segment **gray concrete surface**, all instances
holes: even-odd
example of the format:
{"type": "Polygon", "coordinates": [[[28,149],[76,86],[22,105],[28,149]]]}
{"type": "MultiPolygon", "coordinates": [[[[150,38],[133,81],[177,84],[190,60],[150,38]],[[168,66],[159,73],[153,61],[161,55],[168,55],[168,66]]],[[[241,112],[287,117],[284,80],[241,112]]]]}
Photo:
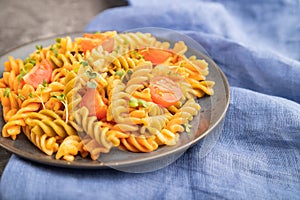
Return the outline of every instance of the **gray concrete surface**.
{"type": "MultiPolygon", "coordinates": [[[[96,15],[100,12],[108,8],[113,7],[126,5],[126,2],[121,0],[45,0],[0,0],[0,55],[1,55],[13,48],[36,39],[52,36],[65,33],[83,31],[88,22],[96,15]]],[[[11,154],[2,148],[0,146],[0,177],[11,154]]]]}

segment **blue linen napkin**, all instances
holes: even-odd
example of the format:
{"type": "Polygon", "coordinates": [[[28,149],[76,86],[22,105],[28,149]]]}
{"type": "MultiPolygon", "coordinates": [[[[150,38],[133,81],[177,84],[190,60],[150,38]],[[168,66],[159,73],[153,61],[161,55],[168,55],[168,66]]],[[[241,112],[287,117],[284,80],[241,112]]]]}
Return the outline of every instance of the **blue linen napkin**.
{"type": "Polygon", "coordinates": [[[300,65],[300,30],[299,1],[285,0],[261,1],[198,1],[194,0],[184,1],[142,1],[132,0],[130,6],[110,9],[98,15],[86,26],[86,31],[95,31],[112,29],[121,30],[149,26],[170,28],[183,32],[201,44],[225,73],[231,86],[231,98],[223,129],[219,139],[211,151],[204,158],[200,153],[202,142],[191,148],[177,160],[165,168],[152,172],[139,174],[127,173],[111,169],[105,170],[79,170],[55,168],[24,160],[16,156],[12,156],[1,178],[0,189],[2,199],[103,199],[298,199],[300,195],[300,65]]]}

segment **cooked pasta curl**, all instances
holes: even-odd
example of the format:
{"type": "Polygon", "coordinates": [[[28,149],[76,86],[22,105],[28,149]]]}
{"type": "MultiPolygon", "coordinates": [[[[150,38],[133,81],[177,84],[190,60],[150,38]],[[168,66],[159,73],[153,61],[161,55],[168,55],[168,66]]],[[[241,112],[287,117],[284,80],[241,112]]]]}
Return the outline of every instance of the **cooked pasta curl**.
{"type": "Polygon", "coordinates": [[[136,32],[120,33],[113,31],[108,32],[86,33],[75,38],[67,37],[56,38],[50,46],[37,45],[36,50],[29,55],[24,60],[10,56],[4,64],[4,71],[0,83],[0,99],[3,109],[3,115],[5,123],[2,130],[2,136],[16,140],[19,134],[24,133],[31,142],[44,153],[57,159],[61,159],[71,162],[78,156],[84,157],[89,156],[93,160],[99,159],[102,153],[109,153],[112,148],[133,152],[152,152],[164,145],[176,145],[180,139],[180,135],[191,130],[190,124],[201,108],[198,100],[204,96],[214,95],[214,81],[206,79],[209,73],[208,62],[195,56],[185,57],[189,49],[182,40],[173,44],[169,42],[161,41],[149,33],[136,32]]]}

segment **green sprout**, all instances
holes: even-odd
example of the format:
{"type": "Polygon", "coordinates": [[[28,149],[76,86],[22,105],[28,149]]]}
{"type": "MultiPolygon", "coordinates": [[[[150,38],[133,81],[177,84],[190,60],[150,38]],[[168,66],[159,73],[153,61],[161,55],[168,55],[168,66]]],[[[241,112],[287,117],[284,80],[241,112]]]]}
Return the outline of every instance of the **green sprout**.
{"type": "Polygon", "coordinates": [[[48,86],[48,84],[46,80],[44,78],[43,81],[42,85],[44,88],[48,86]]]}
{"type": "Polygon", "coordinates": [[[129,106],[135,108],[139,106],[145,107],[146,108],[149,106],[147,102],[141,99],[136,99],[138,98],[131,97],[129,100],[129,106]]]}
{"type": "Polygon", "coordinates": [[[26,100],[25,99],[25,98],[22,94],[18,94],[18,98],[22,101],[26,100]]]}
{"type": "Polygon", "coordinates": [[[56,38],[55,41],[57,43],[61,43],[61,38],[56,38]]]}
{"type": "Polygon", "coordinates": [[[11,93],[10,88],[5,88],[3,95],[3,97],[9,97],[10,93],[11,93]]]}
{"type": "Polygon", "coordinates": [[[79,63],[84,67],[89,66],[89,65],[88,61],[84,60],[79,63]]]}
{"type": "Polygon", "coordinates": [[[97,77],[97,73],[96,72],[86,71],[86,73],[87,77],[92,79],[97,77]]]}
{"type": "Polygon", "coordinates": [[[65,122],[68,123],[69,114],[68,109],[67,101],[66,97],[64,93],[59,94],[61,95],[53,95],[52,97],[57,99],[63,104],[65,108],[66,116],[65,122]]]}
{"type": "Polygon", "coordinates": [[[122,78],[125,73],[124,70],[120,69],[121,70],[117,70],[115,74],[121,78],[121,76],[122,78]]]}
{"type": "Polygon", "coordinates": [[[33,93],[31,91],[28,96],[31,98],[33,98],[33,93]]]}
{"type": "Polygon", "coordinates": [[[41,51],[43,49],[43,45],[36,45],[35,48],[39,51],[41,51]]]}

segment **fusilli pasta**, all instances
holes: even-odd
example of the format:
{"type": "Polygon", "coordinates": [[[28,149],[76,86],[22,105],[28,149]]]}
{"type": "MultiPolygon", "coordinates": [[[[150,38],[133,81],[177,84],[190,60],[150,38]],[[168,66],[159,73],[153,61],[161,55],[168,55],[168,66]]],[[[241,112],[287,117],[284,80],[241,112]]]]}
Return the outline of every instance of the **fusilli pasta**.
{"type": "Polygon", "coordinates": [[[5,124],[2,130],[2,137],[9,137],[14,140],[23,132],[31,142],[47,155],[72,162],[78,155],[85,157],[89,155],[92,160],[97,160],[102,153],[109,153],[111,149],[115,147],[132,152],[151,152],[163,145],[177,145],[181,132],[189,132],[190,124],[201,108],[196,99],[208,95],[214,95],[214,81],[208,80],[209,67],[207,62],[194,56],[186,57],[185,53],[189,50],[183,41],[176,42],[173,46],[168,42],[159,41],[156,37],[148,33],[119,33],[113,31],[94,33],[84,33],[83,36],[74,38],[68,37],[56,38],[52,45],[45,47],[37,45],[36,50],[23,60],[9,56],[8,61],[4,63],[5,70],[0,81],[0,100],[2,104],[5,124]]]}

